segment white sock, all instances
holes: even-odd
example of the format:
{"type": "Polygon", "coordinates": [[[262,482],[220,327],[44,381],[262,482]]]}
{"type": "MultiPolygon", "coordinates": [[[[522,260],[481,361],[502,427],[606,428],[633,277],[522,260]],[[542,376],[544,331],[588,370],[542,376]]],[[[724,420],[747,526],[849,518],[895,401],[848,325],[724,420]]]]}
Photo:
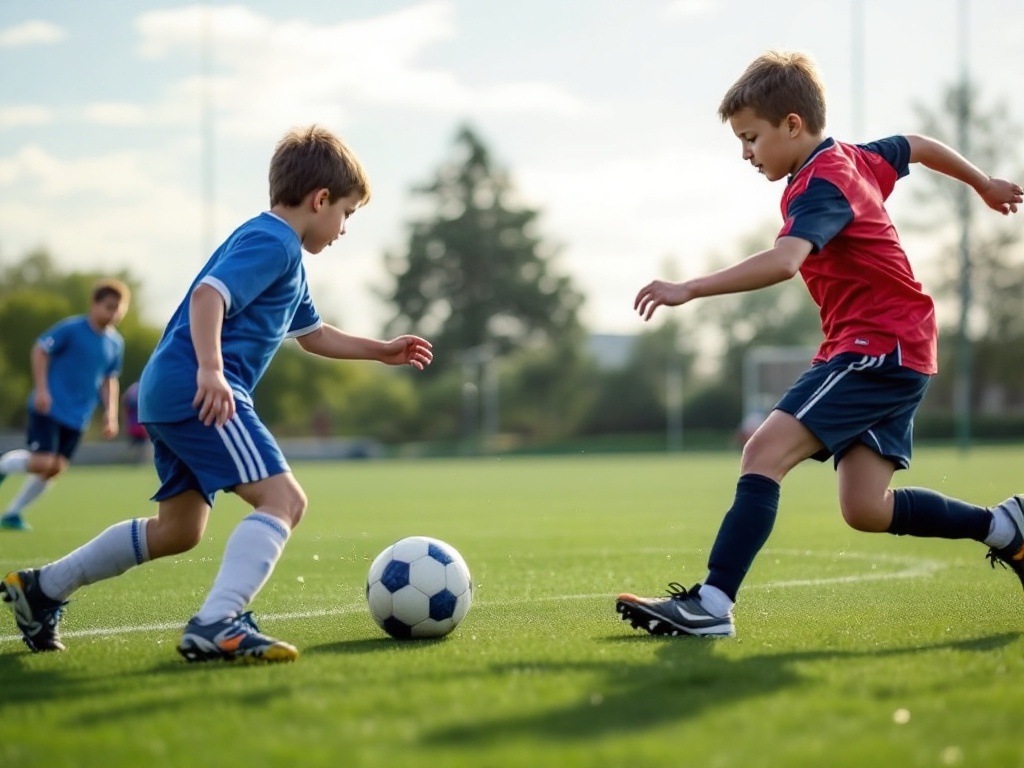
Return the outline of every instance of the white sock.
{"type": "Polygon", "coordinates": [[[119,575],[135,566],[150,560],[146,537],[147,518],[140,518],[121,522],[110,527],[93,539],[64,557],[41,568],[39,574],[39,584],[44,594],[56,600],[64,600],[79,587],[119,575]]]}
{"type": "Polygon", "coordinates": [[[11,501],[4,516],[13,515],[19,515],[49,487],[51,481],[35,474],[29,474],[26,478],[19,492],[11,501]]]}
{"type": "Polygon", "coordinates": [[[1017,504],[1015,498],[1011,498],[997,506],[991,508],[992,518],[988,535],[983,543],[994,549],[1003,549],[1011,544],[1017,529],[1015,524],[1009,512],[1003,506],[1008,503],[1017,504]]]}
{"type": "Polygon", "coordinates": [[[719,617],[725,617],[730,613],[735,603],[721,590],[716,587],[706,584],[702,584],[698,593],[702,605],[712,616],[719,617]]]}
{"type": "Polygon", "coordinates": [[[269,578],[281,554],[290,534],[287,524],[277,518],[257,510],[243,519],[229,537],[218,574],[202,607],[195,617],[203,625],[240,615],[243,609],[256,595],[269,578]]]}
{"type": "Polygon", "coordinates": [[[32,454],[28,451],[23,449],[16,449],[0,455],[0,474],[4,474],[23,473],[27,472],[28,462],[32,454]]]}

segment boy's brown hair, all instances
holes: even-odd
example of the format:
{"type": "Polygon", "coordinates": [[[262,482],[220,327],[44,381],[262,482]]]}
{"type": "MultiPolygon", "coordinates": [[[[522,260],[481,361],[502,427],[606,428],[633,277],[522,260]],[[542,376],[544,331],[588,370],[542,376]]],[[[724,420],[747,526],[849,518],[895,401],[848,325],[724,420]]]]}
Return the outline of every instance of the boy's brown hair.
{"type": "Polygon", "coordinates": [[[120,280],[112,278],[104,278],[94,283],[91,296],[92,303],[99,303],[113,296],[118,298],[122,307],[127,308],[131,298],[131,292],[129,286],[120,280]]]}
{"type": "Polygon", "coordinates": [[[770,50],[756,58],[725,94],[718,109],[719,116],[723,122],[744,109],[750,108],[761,118],[778,127],[789,113],[799,115],[810,133],[821,133],[825,130],[826,113],[825,87],[814,61],[805,53],[770,50]]]}
{"type": "Polygon", "coordinates": [[[271,206],[279,204],[295,207],[311,192],[325,188],[329,190],[329,198],[331,203],[356,191],[360,196],[360,206],[370,200],[370,187],[367,175],[353,152],[333,133],[317,125],[291,130],[281,138],[277,145],[270,164],[269,181],[271,206]]]}

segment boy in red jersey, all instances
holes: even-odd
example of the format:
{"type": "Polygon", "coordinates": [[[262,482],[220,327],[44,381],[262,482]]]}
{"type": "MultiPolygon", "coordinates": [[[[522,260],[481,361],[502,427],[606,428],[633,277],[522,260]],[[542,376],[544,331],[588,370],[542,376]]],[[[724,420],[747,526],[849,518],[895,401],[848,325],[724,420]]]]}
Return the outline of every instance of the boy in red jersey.
{"type": "Polygon", "coordinates": [[[728,268],[678,283],[655,280],[638,291],[633,307],[648,321],[659,306],[679,306],[695,298],[756,290],[791,278],[799,272],[820,311],[824,339],[808,371],[798,378],[744,447],[735,498],[722,523],[709,558],[706,581],[688,590],[673,582],[666,598],[620,595],[615,610],[635,627],[657,635],[734,636],[732,611],[741,582],[774,526],[782,478],[802,460],[834,458],[842,516],[851,527],[860,531],[981,541],[989,546],[988,559],[1010,567],[1024,584],[1024,496],[1013,496],[993,508],[974,505],[925,488],[889,488],[895,470],[910,466],[913,417],[935,372],[937,331],[933,302],[915,278],[883,203],[914,162],[970,185],[990,208],[1008,216],[1024,201],[1019,184],[986,175],[954,150],[931,138],[916,135],[894,136],[864,145],[843,144],[825,136],[825,91],[814,63],[802,53],[768,51],[753,62],[723,97],[718,113],[741,141],[743,157],[771,181],[789,178],[780,206],[784,223],[774,245],[728,268]]]}

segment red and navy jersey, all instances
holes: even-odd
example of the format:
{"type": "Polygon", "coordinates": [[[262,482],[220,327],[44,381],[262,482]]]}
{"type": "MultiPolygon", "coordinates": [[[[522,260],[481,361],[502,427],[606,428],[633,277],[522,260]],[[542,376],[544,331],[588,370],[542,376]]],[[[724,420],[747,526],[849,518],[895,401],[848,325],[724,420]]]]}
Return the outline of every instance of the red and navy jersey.
{"type": "Polygon", "coordinates": [[[842,352],[858,352],[873,356],[894,353],[904,366],[928,375],[936,373],[937,330],[934,303],[917,281],[884,205],[897,180],[909,172],[910,143],[901,135],[866,144],[852,145],[826,139],[790,178],[780,206],[785,224],[778,235],[796,237],[809,241],[813,248],[799,271],[819,309],[824,338],[814,361],[825,361],[842,352]]]}

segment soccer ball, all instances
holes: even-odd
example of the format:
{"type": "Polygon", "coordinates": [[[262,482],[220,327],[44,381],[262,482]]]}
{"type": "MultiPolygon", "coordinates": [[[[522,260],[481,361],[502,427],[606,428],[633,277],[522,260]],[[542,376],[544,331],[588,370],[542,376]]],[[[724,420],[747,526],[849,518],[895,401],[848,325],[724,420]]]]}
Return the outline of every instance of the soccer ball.
{"type": "Polygon", "coordinates": [[[370,612],[377,624],[391,636],[399,639],[441,637],[452,631],[468,612],[472,599],[472,582],[467,564],[455,548],[441,540],[420,536],[414,536],[401,539],[381,552],[372,563],[368,574],[366,592],[370,612]]]}

